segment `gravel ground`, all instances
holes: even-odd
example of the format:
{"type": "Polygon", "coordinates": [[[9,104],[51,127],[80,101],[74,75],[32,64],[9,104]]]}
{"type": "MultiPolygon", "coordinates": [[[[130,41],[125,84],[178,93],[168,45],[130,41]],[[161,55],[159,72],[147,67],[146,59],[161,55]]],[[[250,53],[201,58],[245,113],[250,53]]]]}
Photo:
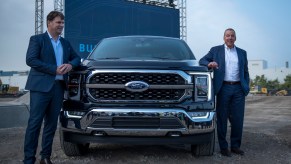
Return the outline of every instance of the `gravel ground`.
{"type": "MultiPolygon", "coordinates": [[[[247,98],[244,129],[242,147],[241,147],[245,152],[245,156],[233,155],[231,158],[222,156],[219,152],[218,142],[216,142],[215,152],[213,156],[199,157],[193,157],[188,150],[177,146],[150,146],[124,145],[94,144],[90,145],[90,152],[86,156],[78,157],[67,157],[62,151],[60,147],[59,137],[58,133],[56,133],[53,150],[52,159],[53,162],[59,164],[72,164],[115,163],[187,163],[215,163],[219,164],[230,163],[275,163],[287,163],[291,164],[291,97],[273,97],[251,96],[247,98]]],[[[7,164],[14,164],[22,163],[23,155],[23,145],[25,129],[24,127],[19,127],[17,128],[12,128],[0,129],[0,163],[7,164]]]]}

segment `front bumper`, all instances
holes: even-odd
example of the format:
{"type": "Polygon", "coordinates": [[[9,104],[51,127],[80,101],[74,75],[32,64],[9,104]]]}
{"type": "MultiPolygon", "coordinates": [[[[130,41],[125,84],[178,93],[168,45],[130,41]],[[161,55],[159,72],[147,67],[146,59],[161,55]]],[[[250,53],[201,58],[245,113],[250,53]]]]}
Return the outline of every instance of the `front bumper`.
{"type": "Polygon", "coordinates": [[[99,143],[120,144],[126,144],[147,145],[163,145],[167,144],[174,145],[178,144],[189,145],[206,144],[210,142],[213,140],[214,134],[216,132],[197,134],[193,135],[181,136],[177,137],[171,136],[162,136],[164,137],[156,136],[150,136],[152,137],[147,136],[143,137],[125,136],[96,136],[88,134],[84,134],[68,131],[64,131],[63,129],[62,134],[63,140],[69,142],[82,144],[89,143],[99,143]]]}
{"type": "Polygon", "coordinates": [[[71,111],[63,111],[61,115],[61,127],[63,131],[95,136],[120,136],[143,137],[175,136],[183,136],[210,133],[214,131],[215,127],[215,112],[213,111],[186,112],[182,109],[164,108],[151,109],[145,108],[146,109],[126,108],[116,108],[112,109],[104,108],[91,108],[88,113],[83,113],[81,112],[75,113],[71,111]]]}

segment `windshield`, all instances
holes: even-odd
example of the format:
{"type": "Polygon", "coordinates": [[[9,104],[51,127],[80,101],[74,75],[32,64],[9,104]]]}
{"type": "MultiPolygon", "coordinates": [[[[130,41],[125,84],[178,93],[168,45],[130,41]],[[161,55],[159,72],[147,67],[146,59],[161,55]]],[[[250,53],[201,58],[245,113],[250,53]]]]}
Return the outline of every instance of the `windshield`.
{"type": "Polygon", "coordinates": [[[146,37],[117,37],[115,38],[110,38],[102,40],[88,57],[88,59],[98,60],[103,59],[143,59],[141,60],[147,59],[151,60],[156,59],[180,60],[191,60],[196,59],[190,49],[184,41],[177,39],[166,38],[146,37]]]}

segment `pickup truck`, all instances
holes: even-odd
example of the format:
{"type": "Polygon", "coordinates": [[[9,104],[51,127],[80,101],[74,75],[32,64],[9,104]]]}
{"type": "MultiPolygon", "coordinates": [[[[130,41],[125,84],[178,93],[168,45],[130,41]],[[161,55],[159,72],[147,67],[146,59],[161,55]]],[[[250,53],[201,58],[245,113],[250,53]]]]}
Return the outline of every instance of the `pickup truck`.
{"type": "Polygon", "coordinates": [[[80,67],[70,72],[62,110],[60,116],[60,134],[61,146],[66,156],[77,156],[88,153],[90,143],[132,144],[145,145],[174,145],[172,144],[183,145],[191,150],[192,154],[196,156],[208,156],[213,154],[215,141],[215,106],[211,74],[207,68],[199,65],[188,45],[183,40],[176,38],[153,36],[123,36],[119,37],[106,38],[100,41],[86,59],[83,60],[80,67]]]}

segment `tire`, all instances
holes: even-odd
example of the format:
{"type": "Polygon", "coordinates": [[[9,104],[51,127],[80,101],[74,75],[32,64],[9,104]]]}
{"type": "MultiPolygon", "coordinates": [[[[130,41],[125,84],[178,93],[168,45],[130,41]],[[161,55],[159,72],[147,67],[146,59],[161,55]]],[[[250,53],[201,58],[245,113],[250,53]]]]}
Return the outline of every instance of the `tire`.
{"type": "Polygon", "coordinates": [[[211,133],[211,141],[209,143],[196,145],[191,145],[191,149],[192,155],[197,156],[195,157],[204,156],[209,156],[213,155],[215,144],[215,131],[211,133]]]}
{"type": "Polygon", "coordinates": [[[63,133],[61,130],[59,130],[60,134],[60,141],[61,147],[64,153],[68,156],[81,156],[87,154],[89,151],[89,145],[90,145],[89,143],[83,144],[77,144],[65,141],[64,142],[63,133]]]}

